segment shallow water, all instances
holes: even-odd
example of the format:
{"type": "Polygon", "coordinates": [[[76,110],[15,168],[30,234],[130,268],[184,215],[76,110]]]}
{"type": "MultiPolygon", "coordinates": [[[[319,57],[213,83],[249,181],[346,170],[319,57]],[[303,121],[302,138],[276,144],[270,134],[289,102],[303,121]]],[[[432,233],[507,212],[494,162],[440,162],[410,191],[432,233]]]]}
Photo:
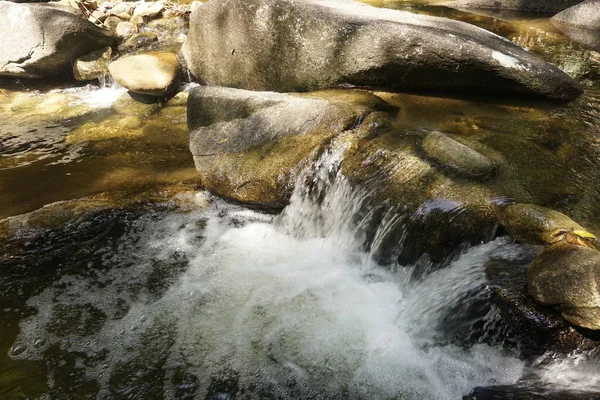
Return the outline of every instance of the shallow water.
{"type": "MultiPolygon", "coordinates": [[[[24,232],[0,242],[0,398],[113,399],[180,398],[361,398],[458,399],[477,386],[504,385],[536,389],[543,395],[600,391],[597,358],[589,354],[553,355],[522,359],[519,348],[488,301],[484,265],[494,258],[522,264],[529,250],[502,237],[466,250],[445,268],[415,279],[412,265],[378,264],[372,261],[398,215],[391,209],[382,222],[364,209],[369,193],[352,187],[337,173],[341,148],[335,148],[301,179],[291,204],[279,215],[262,214],[209,197],[209,206],[190,210],[163,204],[93,212],[61,228],[24,232]]],[[[403,133],[437,129],[460,137],[475,147],[484,146],[507,167],[489,187],[503,202],[516,198],[564,211],[593,232],[600,232],[598,169],[600,129],[600,55],[568,39],[545,18],[504,20],[411,2],[367,1],[375,5],[464,20],[498,33],[554,62],[579,79],[587,93],[570,104],[499,98],[374,92],[398,108],[398,127],[403,133]]],[[[0,115],[5,125],[0,131],[0,218],[20,214],[53,202],[103,192],[153,192],[169,185],[197,182],[185,131],[185,107],[176,101],[159,106],[118,105],[119,87],[89,87],[53,89],[29,83],[2,83],[0,115]]]]}

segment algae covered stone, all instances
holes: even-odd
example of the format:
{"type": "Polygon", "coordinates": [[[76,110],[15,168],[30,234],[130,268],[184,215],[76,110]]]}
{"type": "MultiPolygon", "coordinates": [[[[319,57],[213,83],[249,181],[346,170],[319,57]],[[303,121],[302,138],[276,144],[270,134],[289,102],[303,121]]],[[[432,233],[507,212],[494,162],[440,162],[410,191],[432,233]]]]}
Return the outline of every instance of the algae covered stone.
{"type": "Polygon", "coordinates": [[[113,52],[111,47],[107,47],[102,49],[97,50],[79,58],[75,62],[73,66],[73,73],[75,80],[84,81],[96,79],[103,77],[108,74],[108,66],[113,52]]]}
{"type": "Polygon", "coordinates": [[[530,244],[549,244],[555,242],[557,238],[567,232],[580,231],[585,233],[585,229],[566,215],[554,210],[531,204],[515,204],[506,207],[501,213],[500,222],[513,238],[522,242],[530,244]]]}
{"type": "Polygon", "coordinates": [[[527,274],[527,283],[528,291],[534,300],[542,304],[556,308],[566,320],[576,325],[587,329],[600,330],[600,251],[562,241],[547,247],[529,266],[527,274]]]}

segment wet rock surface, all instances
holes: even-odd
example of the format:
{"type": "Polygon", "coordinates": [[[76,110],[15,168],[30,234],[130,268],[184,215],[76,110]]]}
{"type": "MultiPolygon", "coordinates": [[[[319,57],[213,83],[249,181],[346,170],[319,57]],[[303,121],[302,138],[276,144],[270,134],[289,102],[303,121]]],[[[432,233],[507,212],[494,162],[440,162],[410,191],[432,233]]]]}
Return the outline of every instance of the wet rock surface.
{"type": "Polygon", "coordinates": [[[528,268],[527,277],[528,292],[535,301],[558,310],[565,319],[573,324],[587,329],[600,330],[600,252],[594,249],[566,242],[558,242],[543,250],[528,268]]]}
{"type": "Polygon", "coordinates": [[[276,208],[284,206],[288,201],[295,182],[294,178],[310,160],[314,160],[332,138],[351,128],[360,114],[361,106],[354,108],[335,103],[326,99],[302,97],[270,92],[257,92],[219,87],[202,86],[191,90],[188,101],[188,126],[190,133],[190,149],[204,185],[219,195],[242,202],[276,208]]]}
{"type": "Polygon", "coordinates": [[[548,350],[565,354],[577,350],[596,350],[600,348],[600,334],[594,331],[580,328],[567,322],[559,312],[550,307],[538,304],[527,292],[527,265],[535,259],[536,252],[533,248],[529,254],[517,263],[494,260],[486,265],[486,275],[489,281],[488,286],[492,294],[492,301],[502,318],[511,328],[518,339],[524,346],[524,351],[528,354],[541,354],[548,350]]]}
{"type": "Polygon", "coordinates": [[[469,178],[484,179],[492,174],[495,167],[494,163],[481,154],[458,141],[441,132],[433,132],[426,135],[423,140],[423,148],[428,155],[443,166],[458,174],[469,178]]]}
{"type": "Polygon", "coordinates": [[[72,61],[95,50],[116,44],[116,40],[105,32],[79,16],[63,9],[39,4],[19,4],[7,2],[0,2],[0,35],[3,39],[4,44],[0,50],[0,75],[32,78],[49,77],[57,76],[67,78],[72,77],[72,61]]]}
{"type": "Polygon", "coordinates": [[[543,245],[544,244],[549,244],[555,241],[559,235],[571,231],[585,231],[585,229],[567,216],[559,212],[543,207],[531,204],[516,204],[505,207],[501,212],[500,220],[505,229],[516,239],[524,243],[543,245]]]}
{"type": "Polygon", "coordinates": [[[576,83],[560,70],[505,40],[473,26],[455,21],[373,8],[351,1],[339,0],[325,1],[225,0],[205,4],[191,16],[190,31],[183,48],[184,57],[192,74],[206,83],[256,90],[305,91],[347,84],[402,89],[477,91],[539,95],[559,99],[574,99],[582,93],[576,83]]]}

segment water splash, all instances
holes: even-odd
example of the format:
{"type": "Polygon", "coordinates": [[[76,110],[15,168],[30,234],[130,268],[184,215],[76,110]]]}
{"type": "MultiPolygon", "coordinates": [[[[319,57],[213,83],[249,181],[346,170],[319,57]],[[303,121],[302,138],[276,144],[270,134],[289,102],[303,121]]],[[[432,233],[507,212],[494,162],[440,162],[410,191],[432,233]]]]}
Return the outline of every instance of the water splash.
{"type": "Polygon", "coordinates": [[[366,248],[362,227],[372,225],[368,210],[364,213],[368,193],[353,190],[337,171],[343,146],[335,147],[302,177],[288,209],[276,218],[215,201],[203,211],[170,213],[144,218],[119,240],[118,249],[63,276],[53,285],[28,301],[39,313],[23,322],[12,356],[17,359],[44,360],[56,353],[72,363],[52,367],[48,384],[57,391],[56,376],[79,376],[81,381],[96,383],[99,399],[129,394],[139,398],[160,393],[166,398],[177,398],[185,390],[197,397],[231,394],[246,398],[270,396],[280,398],[347,398],[368,399],[407,398],[456,399],[476,386],[515,383],[522,375],[524,363],[500,349],[479,343],[466,349],[430,333],[444,330],[446,305],[483,285],[483,265],[495,249],[508,245],[499,241],[476,247],[446,269],[417,284],[405,283],[408,269],[383,267],[374,262],[366,248]]]}

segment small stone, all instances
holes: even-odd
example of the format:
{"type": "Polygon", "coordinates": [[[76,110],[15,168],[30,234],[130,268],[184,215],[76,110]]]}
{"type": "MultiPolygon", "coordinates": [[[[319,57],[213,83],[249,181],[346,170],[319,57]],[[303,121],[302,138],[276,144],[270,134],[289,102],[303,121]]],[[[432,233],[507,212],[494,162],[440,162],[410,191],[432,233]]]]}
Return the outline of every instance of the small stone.
{"type": "Polygon", "coordinates": [[[124,21],[129,21],[131,19],[131,15],[127,13],[121,13],[117,15],[116,16],[124,21]]]}
{"type": "Polygon", "coordinates": [[[125,41],[120,47],[120,49],[127,50],[135,49],[140,48],[150,43],[157,41],[158,37],[156,33],[152,32],[143,32],[134,35],[125,41]]]}
{"type": "Polygon", "coordinates": [[[523,243],[540,245],[553,243],[560,234],[570,231],[585,231],[582,227],[566,215],[554,210],[531,204],[515,204],[507,207],[502,211],[500,218],[500,222],[512,237],[523,243]]]}
{"type": "Polygon", "coordinates": [[[98,10],[96,10],[90,15],[89,20],[94,23],[103,22],[107,19],[108,15],[98,10]]]}
{"type": "Polygon", "coordinates": [[[130,22],[124,21],[125,22],[120,22],[116,27],[116,34],[121,37],[128,37],[138,32],[138,26],[130,22]]]}
{"type": "Polygon", "coordinates": [[[441,132],[431,132],[423,139],[423,148],[427,155],[443,166],[449,168],[460,175],[470,178],[486,178],[490,176],[494,169],[494,163],[478,152],[441,132]]]}
{"type": "Polygon", "coordinates": [[[527,274],[527,286],[529,294],[538,303],[557,309],[565,319],[575,325],[592,330],[600,330],[600,252],[586,247],[564,242],[558,242],[546,248],[529,266],[527,274]]]}
{"type": "Polygon", "coordinates": [[[131,15],[134,11],[137,5],[133,2],[122,2],[113,6],[109,11],[111,15],[116,15],[125,13],[131,15]]]}
{"type": "Polygon", "coordinates": [[[104,48],[90,53],[77,59],[73,66],[73,73],[76,80],[83,81],[96,79],[104,76],[108,74],[108,66],[112,54],[112,50],[109,46],[104,48]]]}
{"type": "Polygon", "coordinates": [[[139,54],[121,58],[109,64],[109,70],[114,79],[125,88],[135,93],[154,96],[166,96],[174,92],[179,85],[182,71],[181,66],[175,54],[167,52],[156,52],[152,53],[139,54]]]}
{"type": "Polygon", "coordinates": [[[138,15],[134,15],[130,18],[129,22],[133,23],[139,26],[139,25],[143,25],[145,23],[144,18],[138,15]]]}
{"type": "Polygon", "coordinates": [[[146,2],[144,3],[140,3],[136,8],[133,14],[134,16],[137,15],[149,20],[157,17],[163,12],[164,8],[164,3],[160,2],[146,2]]]}
{"type": "Polygon", "coordinates": [[[119,18],[115,16],[111,15],[107,17],[103,23],[106,28],[113,32],[115,32],[117,27],[119,23],[124,22],[119,18]]]}

